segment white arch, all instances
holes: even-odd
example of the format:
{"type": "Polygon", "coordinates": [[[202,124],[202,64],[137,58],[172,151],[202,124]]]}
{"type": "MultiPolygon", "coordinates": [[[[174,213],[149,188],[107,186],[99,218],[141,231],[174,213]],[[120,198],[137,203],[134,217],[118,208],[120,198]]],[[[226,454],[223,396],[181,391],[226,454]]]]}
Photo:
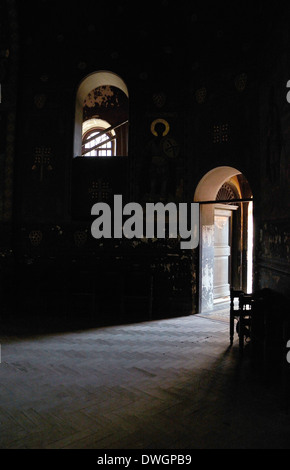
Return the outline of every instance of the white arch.
{"type": "Polygon", "coordinates": [[[76,99],[75,119],[74,142],[74,157],[81,156],[82,140],[83,109],[83,103],[85,99],[90,92],[96,88],[103,86],[113,86],[121,90],[129,97],[128,89],[124,81],[116,74],[112,72],[108,71],[99,71],[91,74],[84,78],[80,84],[77,92],[76,99]]]}
{"type": "Polygon", "coordinates": [[[226,181],[235,176],[241,174],[241,172],[233,167],[225,166],[220,166],[222,167],[217,167],[211,170],[203,176],[198,185],[195,192],[194,199],[195,202],[204,201],[211,201],[215,200],[218,192],[220,188],[226,181]]]}
{"type": "MultiPolygon", "coordinates": [[[[92,129],[97,128],[106,129],[112,126],[111,125],[111,124],[104,120],[97,118],[93,118],[83,122],[82,127],[82,136],[92,129]]],[[[113,130],[111,132],[115,137],[116,133],[114,130],[113,130]]]]}

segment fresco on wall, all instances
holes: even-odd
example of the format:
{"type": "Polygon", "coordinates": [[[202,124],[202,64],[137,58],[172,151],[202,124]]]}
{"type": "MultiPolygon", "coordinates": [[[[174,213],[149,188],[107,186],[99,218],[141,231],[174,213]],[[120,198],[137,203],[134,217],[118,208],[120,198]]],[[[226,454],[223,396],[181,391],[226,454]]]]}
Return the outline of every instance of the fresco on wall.
{"type": "Polygon", "coordinates": [[[99,117],[104,120],[109,122],[113,125],[121,123],[128,119],[128,98],[123,91],[115,87],[107,86],[101,86],[91,91],[84,101],[83,110],[83,120],[85,121],[94,117],[99,117]]]}
{"type": "Polygon", "coordinates": [[[170,125],[165,119],[156,119],[151,124],[151,132],[153,136],[148,142],[146,148],[146,156],[144,160],[144,167],[143,174],[146,180],[145,197],[147,202],[152,201],[156,202],[160,201],[167,202],[171,202],[175,201],[177,196],[181,196],[182,190],[182,182],[177,179],[177,161],[180,151],[178,143],[170,134],[170,125]]]}
{"type": "MultiPolygon", "coordinates": [[[[265,113],[263,130],[264,142],[262,164],[268,191],[263,191],[263,205],[265,216],[269,219],[278,217],[283,218],[288,217],[289,207],[290,185],[290,106],[286,101],[286,93],[282,91],[282,86],[279,87],[273,78],[273,82],[268,88],[265,94],[268,98],[268,104],[265,113]]],[[[279,81],[280,85],[282,81],[280,75],[279,81]]]]}

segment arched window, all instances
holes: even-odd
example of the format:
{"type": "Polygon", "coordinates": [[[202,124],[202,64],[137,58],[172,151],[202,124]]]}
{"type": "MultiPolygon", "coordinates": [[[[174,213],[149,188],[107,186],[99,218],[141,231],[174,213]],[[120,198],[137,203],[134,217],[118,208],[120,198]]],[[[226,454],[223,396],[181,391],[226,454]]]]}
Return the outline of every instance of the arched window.
{"type": "Polygon", "coordinates": [[[106,121],[99,119],[91,119],[83,122],[82,139],[82,156],[91,157],[109,157],[116,156],[116,131],[111,128],[110,124],[106,121]]]}
{"type": "Polygon", "coordinates": [[[117,75],[111,72],[105,71],[101,71],[90,74],[82,81],[77,92],[75,119],[74,148],[74,157],[128,156],[128,148],[129,96],[127,87],[124,81],[117,75]]]}
{"type": "Polygon", "coordinates": [[[112,134],[106,132],[106,129],[94,129],[89,132],[85,137],[83,142],[82,151],[82,156],[97,157],[109,157],[114,156],[114,137],[112,137],[112,134]]]}

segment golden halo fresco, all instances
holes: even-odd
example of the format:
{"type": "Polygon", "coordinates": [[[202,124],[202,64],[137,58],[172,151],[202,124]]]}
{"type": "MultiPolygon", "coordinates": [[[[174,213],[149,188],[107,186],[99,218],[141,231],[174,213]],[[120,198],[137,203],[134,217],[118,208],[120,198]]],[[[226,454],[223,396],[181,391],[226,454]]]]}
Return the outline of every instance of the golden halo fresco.
{"type": "Polygon", "coordinates": [[[165,131],[163,133],[163,137],[167,135],[169,133],[170,127],[169,123],[166,120],[162,119],[157,119],[153,121],[151,125],[151,131],[154,136],[158,136],[157,132],[156,132],[155,128],[158,123],[160,123],[164,124],[165,128],[165,131]]]}

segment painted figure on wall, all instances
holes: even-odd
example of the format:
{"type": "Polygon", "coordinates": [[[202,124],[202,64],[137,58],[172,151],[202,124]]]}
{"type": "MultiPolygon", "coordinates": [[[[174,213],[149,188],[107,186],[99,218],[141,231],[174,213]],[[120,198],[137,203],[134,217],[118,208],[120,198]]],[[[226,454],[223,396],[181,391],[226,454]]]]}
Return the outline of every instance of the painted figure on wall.
{"type": "Polygon", "coordinates": [[[156,119],[151,125],[151,131],[154,137],[148,144],[148,159],[150,159],[148,176],[149,182],[147,189],[149,194],[149,199],[156,201],[165,201],[173,196],[176,190],[175,173],[176,160],[179,150],[178,146],[174,139],[168,136],[170,128],[168,122],[162,119],[156,119]]]}
{"type": "Polygon", "coordinates": [[[162,122],[157,122],[154,128],[154,132],[155,138],[150,141],[149,146],[151,161],[149,173],[150,181],[150,187],[149,191],[150,195],[153,199],[159,197],[161,200],[166,198],[169,173],[169,168],[166,155],[164,154],[162,146],[163,139],[167,132],[166,125],[162,122]]]}

